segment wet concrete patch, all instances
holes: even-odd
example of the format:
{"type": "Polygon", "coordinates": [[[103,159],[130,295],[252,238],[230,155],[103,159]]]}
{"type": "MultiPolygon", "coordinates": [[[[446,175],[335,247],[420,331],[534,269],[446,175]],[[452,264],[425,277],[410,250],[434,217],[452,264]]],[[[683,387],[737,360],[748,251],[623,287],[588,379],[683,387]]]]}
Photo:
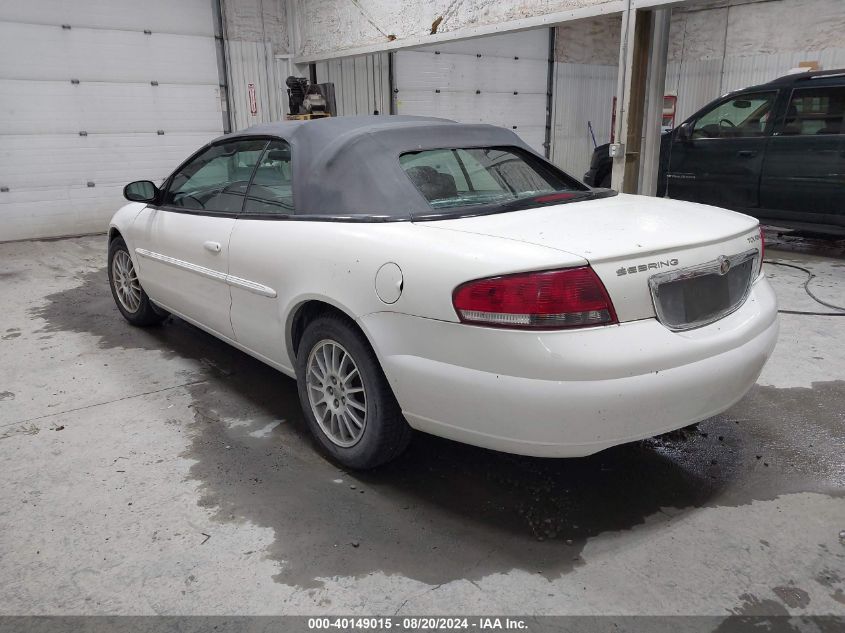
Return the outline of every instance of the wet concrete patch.
{"type": "Polygon", "coordinates": [[[162,352],[164,359],[179,357],[200,359],[213,374],[218,362],[234,366],[239,358],[247,358],[242,353],[178,319],[168,320],[161,326],[141,328],[131,326],[122,317],[115,304],[109,289],[107,271],[105,267],[79,275],[80,282],[78,286],[46,296],[44,304],[30,311],[31,316],[45,320],[45,324],[38,332],[44,338],[65,332],[87,333],[96,336],[101,349],[140,349],[162,352]]]}
{"type": "Polygon", "coordinates": [[[700,507],[745,504],[791,492],[818,492],[839,496],[845,488],[841,456],[845,451],[845,380],[816,383],[811,390],[757,387],[734,409],[691,429],[573,460],[542,460],[496,453],[418,434],[407,454],[394,463],[368,473],[347,473],[319,455],[304,426],[294,381],[176,318],[149,330],[134,328],[123,321],[113,304],[104,269],[84,275],[81,286],[52,295],[34,314],[46,320],[45,332],[81,331],[97,336],[101,348],[143,349],[200,361],[202,381],[187,387],[192,399],[192,419],[177,421],[192,426],[191,443],[184,455],[195,461],[189,476],[201,483],[201,501],[221,521],[245,521],[274,529],[277,538],[267,554],[281,563],[277,581],[303,586],[316,586],[321,578],[366,575],[373,572],[396,573],[434,585],[461,578],[472,580],[515,569],[556,577],[583,563],[582,554],[586,541],[602,533],[628,530],[647,521],[659,524],[700,507]]]}
{"type": "Polygon", "coordinates": [[[828,595],[834,600],[845,605],[845,584],[842,578],[838,572],[827,567],[814,577],[815,581],[822,586],[833,591],[828,595]]]}
{"type": "MultiPolygon", "coordinates": [[[[845,239],[840,236],[825,236],[815,235],[798,232],[781,232],[776,229],[767,227],[765,232],[766,248],[779,250],[779,255],[793,253],[808,256],[845,257],[845,239]]],[[[832,264],[836,266],[837,262],[832,264]]]]}
{"type": "Polygon", "coordinates": [[[810,603],[810,598],[807,592],[797,587],[789,586],[778,586],[773,588],[773,591],[784,604],[793,609],[805,609],[810,603]]]}
{"type": "Polygon", "coordinates": [[[746,593],[739,596],[740,604],[731,610],[732,614],[747,616],[771,616],[790,615],[785,607],[777,601],[769,599],[762,599],[752,594],[746,593]]]}
{"type": "Polygon", "coordinates": [[[224,384],[192,386],[197,423],[192,447],[186,455],[198,460],[190,474],[203,483],[203,500],[222,520],[243,519],[275,529],[277,537],[270,555],[284,564],[277,579],[289,584],[314,585],[315,579],[336,576],[362,576],[372,572],[399,573],[434,585],[458,578],[476,580],[489,574],[519,569],[555,577],[581,563],[580,553],[587,539],[604,531],[630,528],[666,507],[686,507],[708,501],[722,482],[700,478],[646,446],[624,447],[582,460],[544,460],[504,455],[418,434],[408,452],[392,464],[368,473],[348,474],[319,457],[304,429],[293,381],[267,375],[270,384],[255,379],[262,371],[257,368],[255,373],[232,375],[224,384]],[[292,421],[279,426],[268,441],[249,434],[282,410],[292,421]],[[232,420],[255,421],[245,426],[232,425],[232,420]]]}
{"type": "MultiPolygon", "coordinates": [[[[520,569],[554,578],[582,563],[581,552],[587,540],[604,532],[627,530],[646,521],[664,522],[696,507],[744,504],[790,492],[809,491],[842,494],[837,471],[814,478],[800,471],[803,464],[795,461],[788,434],[781,443],[776,420],[719,416],[691,430],[612,449],[584,459],[546,460],[500,454],[418,434],[407,454],[395,462],[370,473],[345,474],[315,456],[301,420],[294,383],[256,366],[251,372],[234,374],[221,383],[192,386],[198,427],[188,456],[198,460],[190,474],[203,482],[204,503],[219,508],[217,516],[224,520],[245,518],[257,524],[274,528],[278,537],[269,555],[284,563],[278,581],[309,586],[317,578],[385,571],[436,584],[459,578],[475,580],[493,573],[520,569]],[[291,423],[279,425],[268,442],[251,437],[250,431],[264,427],[270,418],[290,415],[291,423]]],[[[787,420],[790,401],[803,399],[790,391],[756,388],[745,406],[759,411],[761,402],[776,399],[772,405],[787,420]]],[[[845,385],[839,383],[828,396],[835,402],[845,397],[845,385]]],[[[827,462],[820,445],[816,463],[827,462]]]]}

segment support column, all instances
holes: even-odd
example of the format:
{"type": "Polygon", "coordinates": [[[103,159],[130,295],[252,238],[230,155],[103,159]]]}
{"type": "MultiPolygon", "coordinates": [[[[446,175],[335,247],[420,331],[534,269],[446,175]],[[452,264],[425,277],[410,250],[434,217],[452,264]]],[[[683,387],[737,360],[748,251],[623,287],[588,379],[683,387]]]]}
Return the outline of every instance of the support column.
{"type": "Polygon", "coordinates": [[[637,193],[640,164],[640,142],[642,137],[645,105],[646,82],[651,34],[651,17],[648,11],[629,8],[623,12],[619,83],[617,91],[617,121],[615,133],[616,145],[621,143],[620,152],[613,158],[612,188],[625,193],[637,193]]]}
{"type": "Polygon", "coordinates": [[[646,91],[646,115],[641,146],[640,165],[639,193],[645,195],[662,195],[664,192],[657,192],[660,146],[662,123],[663,99],[665,92],[665,82],[668,53],[669,34],[671,13],[671,9],[659,9],[652,12],[652,31],[646,91]]]}

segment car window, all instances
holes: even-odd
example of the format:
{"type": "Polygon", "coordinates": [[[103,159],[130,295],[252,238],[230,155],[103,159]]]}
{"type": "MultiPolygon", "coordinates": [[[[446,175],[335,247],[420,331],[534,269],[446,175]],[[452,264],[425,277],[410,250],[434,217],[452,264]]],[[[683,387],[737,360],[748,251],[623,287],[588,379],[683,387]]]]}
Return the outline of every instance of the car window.
{"type": "Polygon", "coordinates": [[[559,192],[574,191],[585,191],[585,187],[528,152],[514,147],[487,147],[483,148],[458,148],[438,149],[404,153],[400,157],[400,164],[413,183],[433,208],[451,208],[475,205],[492,205],[532,199],[559,192]]]}
{"type": "Polygon", "coordinates": [[[220,143],[207,149],[184,166],[174,175],[163,201],[163,205],[201,211],[223,213],[240,213],[249,181],[267,141],[261,139],[233,141],[220,143]]]}
{"type": "Polygon", "coordinates": [[[765,131],[777,93],[773,91],[740,95],[723,101],[699,117],[694,126],[692,138],[737,138],[762,136],[765,131]]]}
{"type": "Polygon", "coordinates": [[[843,127],[843,117],[845,117],[845,86],[839,87],[797,89],[793,91],[780,134],[787,135],[796,135],[845,134],[843,127]]]}
{"type": "Polygon", "coordinates": [[[269,143],[259,163],[248,191],[243,211],[244,214],[263,214],[286,215],[293,212],[292,173],[291,168],[291,151],[288,143],[281,140],[274,140],[269,143]]]}

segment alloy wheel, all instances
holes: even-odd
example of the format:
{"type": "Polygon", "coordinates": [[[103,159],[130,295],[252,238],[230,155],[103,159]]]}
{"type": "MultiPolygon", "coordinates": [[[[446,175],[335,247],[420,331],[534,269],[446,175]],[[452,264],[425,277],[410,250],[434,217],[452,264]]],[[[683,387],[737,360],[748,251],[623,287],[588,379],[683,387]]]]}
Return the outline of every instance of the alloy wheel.
{"type": "Polygon", "coordinates": [[[124,249],[116,251],[112,261],[112,282],[117,296],[123,308],[131,313],[137,312],[141,304],[141,287],[130,256],[124,249]]]}
{"type": "Polygon", "coordinates": [[[367,415],[366,391],[356,363],[352,357],[344,347],[334,340],[325,339],[320,341],[311,349],[306,366],[307,372],[306,382],[309,402],[316,421],[326,436],[337,446],[347,448],[356,444],[361,438],[366,427],[367,415]]]}

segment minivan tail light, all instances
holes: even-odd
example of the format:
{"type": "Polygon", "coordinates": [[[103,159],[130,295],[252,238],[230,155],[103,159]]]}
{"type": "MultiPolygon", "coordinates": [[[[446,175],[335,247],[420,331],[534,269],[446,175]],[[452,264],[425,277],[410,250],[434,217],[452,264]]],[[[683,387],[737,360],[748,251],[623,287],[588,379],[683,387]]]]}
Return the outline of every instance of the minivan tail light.
{"type": "Polygon", "coordinates": [[[523,273],[474,280],[458,286],[453,293],[453,304],[461,321],[469,324],[526,329],[561,329],[617,323],[617,319],[612,303],[603,284],[591,267],[585,266],[558,270],[523,273]]]}

